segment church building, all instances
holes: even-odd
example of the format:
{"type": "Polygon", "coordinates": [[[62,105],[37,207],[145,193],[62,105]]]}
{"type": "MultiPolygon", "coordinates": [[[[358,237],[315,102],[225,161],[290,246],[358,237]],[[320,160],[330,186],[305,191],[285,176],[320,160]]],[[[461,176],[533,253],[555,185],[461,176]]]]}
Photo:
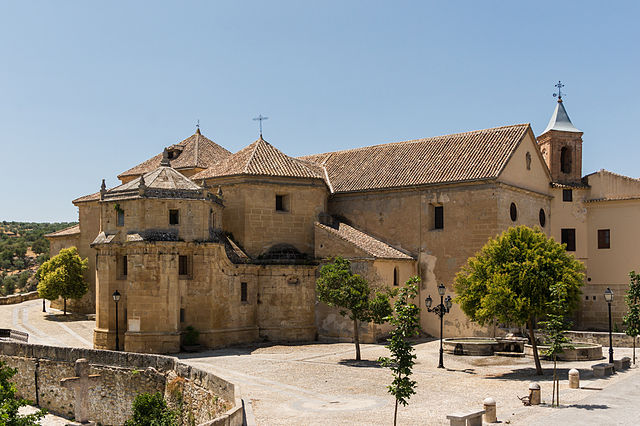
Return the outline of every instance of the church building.
{"type": "MultiPolygon", "coordinates": [[[[286,155],[261,137],[234,154],[202,135],[199,129],[184,141],[165,147],[162,153],[118,175],[121,185],[107,189],[104,182],[99,192],[72,201],[79,208],[79,225],[49,235],[52,256],[64,247],[77,246],[81,256],[89,258],[89,294],[73,306],[77,310],[96,313],[95,348],[114,349],[116,338],[115,291],[121,294],[117,329],[120,344],[126,351],[167,353],[180,351],[182,333],[189,325],[199,331],[201,345],[214,348],[236,343],[264,341],[308,341],[318,339],[351,339],[353,325],[336,311],[316,301],[315,282],[321,260],[337,255],[350,259],[354,270],[378,287],[400,286],[410,277],[418,274],[422,329],[433,335],[439,334],[439,318],[425,310],[425,297],[436,296],[439,282],[452,297],[455,273],[489,240],[514,225],[537,227],[560,242],[586,266],[585,284],[576,326],[587,330],[606,327],[606,306],[602,294],[608,286],[615,292],[614,319],[620,325],[629,271],[640,268],[639,252],[640,180],[603,170],[582,176],[582,132],[572,125],[560,96],[548,126],[537,138],[528,123],[312,155],[296,158],[286,155]]],[[[497,331],[471,324],[455,303],[445,319],[445,336],[489,335],[497,331]]],[[[388,330],[385,326],[361,325],[363,341],[376,341],[388,330]]]]}

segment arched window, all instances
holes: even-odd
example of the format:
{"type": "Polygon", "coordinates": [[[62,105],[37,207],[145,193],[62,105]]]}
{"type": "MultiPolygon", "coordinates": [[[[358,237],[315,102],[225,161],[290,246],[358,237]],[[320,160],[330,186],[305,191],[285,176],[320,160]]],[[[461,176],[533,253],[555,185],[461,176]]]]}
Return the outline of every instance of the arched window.
{"type": "Polygon", "coordinates": [[[561,168],[561,172],[566,173],[571,173],[571,152],[570,148],[564,146],[561,150],[560,156],[561,168]]]}
{"type": "Polygon", "coordinates": [[[515,222],[517,219],[518,215],[517,208],[516,204],[512,202],[510,206],[510,216],[511,220],[515,222]]]}
{"type": "Polygon", "coordinates": [[[399,286],[399,272],[397,267],[395,267],[394,270],[393,281],[393,285],[395,286],[399,286]]]}

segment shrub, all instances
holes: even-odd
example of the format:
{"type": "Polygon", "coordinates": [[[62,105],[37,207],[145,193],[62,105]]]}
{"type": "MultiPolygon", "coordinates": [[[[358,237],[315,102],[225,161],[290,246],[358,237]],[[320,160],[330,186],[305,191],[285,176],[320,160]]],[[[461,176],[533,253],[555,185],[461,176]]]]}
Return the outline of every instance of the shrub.
{"type": "Polygon", "coordinates": [[[178,424],[176,413],[168,408],[166,403],[161,393],[158,392],[154,394],[144,393],[138,395],[135,399],[132,406],[133,414],[131,418],[125,422],[125,426],[172,426],[178,424]]]}

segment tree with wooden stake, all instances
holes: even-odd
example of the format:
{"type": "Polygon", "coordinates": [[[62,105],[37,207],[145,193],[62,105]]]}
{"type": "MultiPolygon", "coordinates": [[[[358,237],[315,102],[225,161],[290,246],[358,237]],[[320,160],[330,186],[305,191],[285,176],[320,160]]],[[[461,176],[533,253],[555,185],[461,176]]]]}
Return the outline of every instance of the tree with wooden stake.
{"type": "Polygon", "coordinates": [[[37,288],[40,297],[45,299],[52,300],[62,297],[64,302],[64,315],[66,315],[67,298],[78,299],[88,292],[88,285],[84,279],[83,273],[87,268],[88,260],[80,257],[75,246],[66,249],[62,249],[59,254],[53,257],[41,265],[36,274],[39,282],[37,288]]]}
{"type": "Polygon", "coordinates": [[[565,332],[568,327],[564,320],[562,313],[564,309],[564,301],[561,299],[550,304],[550,309],[552,312],[548,313],[545,321],[541,321],[540,324],[547,334],[546,339],[546,343],[549,347],[544,354],[553,359],[553,379],[552,402],[552,406],[559,407],[559,376],[557,373],[557,357],[566,349],[574,349],[570,343],[570,339],[566,337],[565,332]]]}
{"type": "Polygon", "coordinates": [[[417,284],[421,280],[417,277],[411,277],[401,290],[394,304],[393,314],[389,316],[388,320],[394,327],[386,347],[390,350],[391,356],[378,358],[382,365],[391,369],[394,376],[392,384],[387,387],[389,393],[395,396],[394,426],[397,424],[398,403],[407,406],[409,398],[415,393],[416,382],[410,379],[416,357],[411,340],[419,335],[420,329],[419,318],[420,308],[411,301],[418,295],[417,284]]]}
{"type": "Polygon", "coordinates": [[[636,360],[636,339],[640,332],[640,274],[636,274],[634,270],[629,273],[630,279],[630,284],[629,289],[626,294],[625,299],[628,309],[627,313],[623,319],[623,324],[626,326],[625,333],[633,338],[633,363],[635,366],[636,360]]]}
{"type": "Polygon", "coordinates": [[[350,261],[340,257],[336,257],[329,263],[320,268],[320,275],[316,283],[316,291],[318,299],[330,306],[341,308],[340,312],[341,316],[348,316],[353,322],[353,339],[355,344],[356,354],[355,359],[359,361],[361,357],[359,335],[359,322],[372,322],[379,324],[385,322],[385,318],[391,314],[391,306],[389,298],[393,293],[389,291],[373,291],[366,279],[359,275],[352,273],[350,261]]]}
{"type": "Polygon", "coordinates": [[[533,351],[537,375],[543,375],[538,352],[534,326],[536,319],[554,312],[550,303],[558,299],[552,294],[552,289],[564,295],[565,311],[570,312],[577,307],[580,295],[580,288],[583,284],[583,264],[565,251],[566,246],[546,237],[542,231],[524,226],[510,228],[494,239],[489,240],[476,255],[468,260],[456,277],[455,288],[458,295],[455,300],[470,319],[482,325],[495,321],[518,326],[527,326],[533,351]]]}

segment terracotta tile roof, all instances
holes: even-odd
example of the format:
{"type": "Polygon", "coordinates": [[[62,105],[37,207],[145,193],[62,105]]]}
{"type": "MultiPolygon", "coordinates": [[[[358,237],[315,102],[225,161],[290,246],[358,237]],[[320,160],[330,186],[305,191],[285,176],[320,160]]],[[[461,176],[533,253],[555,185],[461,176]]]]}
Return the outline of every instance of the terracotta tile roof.
{"type": "Polygon", "coordinates": [[[373,257],[381,259],[415,260],[412,257],[373,237],[342,222],[336,224],[331,226],[316,222],[315,226],[328,232],[352,244],[373,257]]]}
{"type": "Polygon", "coordinates": [[[590,187],[588,184],[583,182],[569,183],[552,182],[551,181],[550,186],[554,188],[575,189],[589,189],[590,187]]]}
{"type": "Polygon", "coordinates": [[[95,193],[83,196],[73,200],[72,203],[74,204],[84,202],[95,201],[100,200],[100,192],[95,193]]]}
{"type": "Polygon", "coordinates": [[[586,203],[604,202],[611,201],[623,201],[636,200],[640,200],[640,195],[636,195],[638,196],[618,196],[606,197],[591,199],[585,200],[586,203]]]}
{"type": "MultiPolygon", "coordinates": [[[[176,158],[170,159],[171,167],[178,170],[182,169],[197,168],[207,168],[232,154],[229,151],[202,135],[198,129],[195,134],[170,147],[179,154],[176,158]]],[[[146,161],[118,175],[119,180],[127,176],[137,176],[151,171],[159,167],[162,159],[162,152],[146,161]]]]}
{"type": "Polygon", "coordinates": [[[240,175],[255,175],[289,177],[311,178],[324,179],[322,167],[314,163],[300,159],[289,157],[261,138],[255,142],[207,169],[193,176],[194,180],[205,178],[240,175]]]}
{"type": "Polygon", "coordinates": [[[75,225],[49,234],[45,234],[44,237],[48,238],[55,237],[61,237],[66,236],[75,235],[80,233],[80,228],[79,223],[75,225]]]}
{"type": "Polygon", "coordinates": [[[354,149],[300,157],[301,159],[317,163],[325,168],[329,186],[334,193],[423,185],[497,178],[515,149],[529,129],[529,124],[514,125],[416,140],[378,145],[354,149]]]}
{"type": "Polygon", "coordinates": [[[138,198],[142,197],[157,198],[171,198],[202,199],[209,198],[216,202],[220,202],[218,197],[209,194],[191,180],[172,168],[167,166],[161,166],[156,169],[144,175],[124,184],[118,186],[106,191],[103,199],[110,201],[114,200],[138,198]]]}

